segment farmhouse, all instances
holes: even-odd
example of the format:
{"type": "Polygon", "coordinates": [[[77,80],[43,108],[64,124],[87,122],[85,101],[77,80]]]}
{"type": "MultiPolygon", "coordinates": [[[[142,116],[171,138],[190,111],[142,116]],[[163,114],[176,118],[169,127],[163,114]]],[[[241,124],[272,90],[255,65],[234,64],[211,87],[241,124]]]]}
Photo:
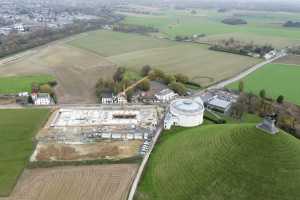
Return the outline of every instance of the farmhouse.
{"type": "Polygon", "coordinates": [[[50,95],[47,93],[33,93],[31,96],[33,101],[35,105],[50,105],[52,102],[50,95]]]}
{"type": "Polygon", "coordinates": [[[197,101],[190,99],[178,99],[171,102],[170,106],[165,118],[164,123],[164,128],[166,129],[170,129],[173,125],[177,126],[186,127],[192,127],[200,125],[203,123],[204,106],[202,102],[203,101],[197,101]]]}
{"type": "Polygon", "coordinates": [[[273,51],[271,51],[268,53],[264,55],[264,58],[267,60],[269,60],[275,57],[277,53],[276,52],[274,49],[273,51]]]}
{"type": "Polygon", "coordinates": [[[101,103],[104,104],[126,104],[127,102],[127,100],[125,96],[121,95],[121,94],[116,96],[111,92],[105,92],[101,94],[102,98],[101,99],[101,103]]]}
{"type": "Polygon", "coordinates": [[[162,90],[155,95],[155,98],[161,102],[164,103],[168,102],[172,100],[179,95],[177,94],[172,90],[170,89],[165,89],[163,90],[162,90]]]}
{"type": "Polygon", "coordinates": [[[114,97],[113,93],[109,92],[105,93],[102,93],[101,96],[102,96],[101,100],[102,104],[110,104],[114,103],[114,97]]]}

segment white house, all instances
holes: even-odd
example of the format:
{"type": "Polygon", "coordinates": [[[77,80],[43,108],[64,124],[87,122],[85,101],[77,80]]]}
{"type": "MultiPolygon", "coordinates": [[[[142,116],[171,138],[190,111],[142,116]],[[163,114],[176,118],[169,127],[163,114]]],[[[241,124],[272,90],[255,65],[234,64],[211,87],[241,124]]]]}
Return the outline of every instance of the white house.
{"type": "Polygon", "coordinates": [[[32,99],[35,105],[50,105],[52,103],[50,95],[47,93],[34,93],[30,96],[32,96],[32,99]]]}
{"type": "Polygon", "coordinates": [[[113,104],[114,102],[114,97],[113,93],[102,93],[102,99],[101,100],[102,104],[113,104]]]}
{"type": "Polygon", "coordinates": [[[172,90],[170,89],[163,89],[165,90],[161,90],[159,93],[155,94],[155,98],[159,100],[161,102],[165,103],[170,101],[174,99],[179,95],[177,94],[172,90]]]}
{"type": "Polygon", "coordinates": [[[276,52],[274,49],[273,51],[271,51],[268,53],[264,55],[264,58],[267,60],[269,60],[275,57],[277,53],[276,52]]]}
{"type": "Polygon", "coordinates": [[[14,30],[21,32],[24,32],[25,30],[25,28],[23,24],[15,24],[14,26],[14,30]]]}
{"type": "Polygon", "coordinates": [[[101,103],[104,104],[126,104],[127,102],[126,96],[124,96],[121,94],[120,94],[116,96],[112,93],[108,93],[110,92],[106,93],[102,93],[101,103]]]}

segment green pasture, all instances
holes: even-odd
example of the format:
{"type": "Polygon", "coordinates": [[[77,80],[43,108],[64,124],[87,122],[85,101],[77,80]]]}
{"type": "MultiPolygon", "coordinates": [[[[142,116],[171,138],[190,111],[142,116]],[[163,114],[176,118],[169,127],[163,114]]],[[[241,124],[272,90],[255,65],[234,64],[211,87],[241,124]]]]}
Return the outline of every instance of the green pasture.
{"type": "Polygon", "coordinates": [[[68,44],[82,49],[84,49],[93,52],[102,56],[111,56],[130,52],[142,50],[147,49],[156,48],[174,45],[175,44],[171,42],[166,40],[160,40],[140,35],[136,34],[128,34],[117,32],[101,30],[86,33],[79,35],[72,40],[66,43],[68,44]]]}
{"type": "Polygon", "coordinates": [[[15,185],[18,178],[27,164],[30,156],[34,149],[34,137],[37,132],[46,121],[48,117],[49,113],[49,109],[20,109],[16,110],[0,110],[0,196],[5,196],[9,195],[15,185]]]}
{"type": "Polygon", "coordinates": [[[168,37],[173,38],[177,35],[187,36],[191,36],[195,34],[205,34],[210,37],[216,36],[220,39],[230,38],[227,36],[239,36],[241,40],[249,42],[251,41],[255,42],[256,38],[260,37],[264,38],[264,43],[270,43],[277,47],[282,47],[293,44],[296,42],[300,43],[300,28],[290,28],[282,27],[282,24],[288,20],[299,20],[300,15],[296,13],[265,12],[253,11],[239,11],[235,10],[224,13],[219,13],[215,10],[198,10],[198,14],[193,15],[188,11],[177,11],[171,10],[165,11],[164,15],[158,16],[147,16],[143,15],[127,16],[124,23],[145,25],[152,26],[160,29],[160,32],[168,37]],[[237,15],[248,21],[248,25],[235,25],[237,26],[223,24],[221,21],[225,18],[235,16],[237,15]],[[249,37],[242,37],[245,33],[249,37]]]}
{"type": "Polygon", "coordinates": [[[54,81],[55,80],[53,76],[47,75],[34,75],[30,76],[10,76],[0,77],[0,94],[6,94],[24,92],[30,92],[32,83],[42,84],[50,81],[54,81]]]}
{"type": "MultiPolygon", "coordinates": [[[[299,84],[300,70],[300,66],[295,65],[277,64],[269,64],[252,73],[244,79],[245,91],[254,93],[259,95],[259,91],[263,89],[266,90],[267,96],[271,97],[276,98],[280,95],[284,95],[285,99],[286,100],[300,105],[300,93],[299,84]]],[[[229,88],[234,89],[238,89],[238,81],[228,86],[229,88]]]]}

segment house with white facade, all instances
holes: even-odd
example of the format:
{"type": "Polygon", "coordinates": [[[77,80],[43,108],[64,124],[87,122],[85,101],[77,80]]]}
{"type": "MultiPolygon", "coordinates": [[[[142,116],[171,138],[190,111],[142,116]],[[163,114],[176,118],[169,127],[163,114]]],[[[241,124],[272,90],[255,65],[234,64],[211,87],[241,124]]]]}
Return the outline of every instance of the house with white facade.
{"type": "Polygon", "coordinates": [[[163,89],[165,90],[161,90],[159,93],[155,94],[155,98],[161,102],[164,103],[166,103],[174,99],[179,95],[177,94],[172,90],[170,89],[163,89]]]}
{"type": "Polygon", "coordinates": [[[34,105],[50,105],[52,104],[52,100],[50,95],[47,93],[33,93],[31,96],[34,103],[34,105]]]}
{"type": "Polygon", "coordinates": [[[101,101],[102,104],[113,104],[114,102],[115,97],[114,97],[113,93],[109,92],[105,93],[102,93],[101,96],[102,96],[101,101]]]}

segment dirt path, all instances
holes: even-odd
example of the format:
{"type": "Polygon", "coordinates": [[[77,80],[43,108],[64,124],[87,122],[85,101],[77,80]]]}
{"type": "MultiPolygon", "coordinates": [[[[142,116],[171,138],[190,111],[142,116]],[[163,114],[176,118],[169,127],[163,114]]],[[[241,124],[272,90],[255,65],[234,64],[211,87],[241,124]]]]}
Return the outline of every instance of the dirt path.
{"type": "Polygon", "coordinates": [[[128,191],[135,174],[138,166],[134,164],[122,164],[118,165],[106,165],[92,166],[70,167],[62,167],[46,169],[39,169],[25,170],[18,182],[10,197],[6,198],[0,198],[0,200],[100,200],[125,200],[127,197],[128,191]]]}

